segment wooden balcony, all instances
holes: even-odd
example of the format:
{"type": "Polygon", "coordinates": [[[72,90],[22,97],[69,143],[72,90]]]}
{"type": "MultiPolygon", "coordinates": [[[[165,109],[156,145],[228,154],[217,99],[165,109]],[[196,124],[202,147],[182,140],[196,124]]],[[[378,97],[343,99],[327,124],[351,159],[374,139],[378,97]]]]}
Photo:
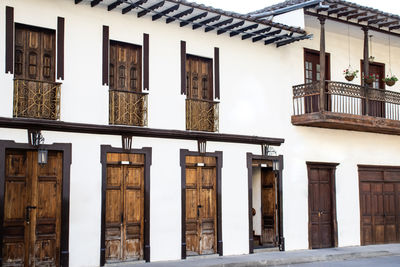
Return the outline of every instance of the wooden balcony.
{"type": "Polygon", "coordinates": [[[219,125],[219,103],[214,101],[194,99],[186,99],[186,130],[204,131],[211,132],[217,132],[219,125]]]}
{"type": "Polygon", "coordinates": [[[24,79],[14,79],[14,90],[13,113],[13,117],[19,117],[41,119],[56,120],[60,120],[60,97],[61,83],[24,79]]]}
{"type": "Polygon", "coordinates": [[[116,90],[109,90],[109,123],[116,125],[143,126],[147,126],[148,105],[147,98],[147,93],[136,92],[116,90]]]}
{"type": "Polygon", "coordinates": [[[400,135],[400,93],[387,90],[376,89],[366,86],[361,86],[347,83],[327,81],[326,84],[324,100],[325,104],[325,110],[320,110],[319,106],[320,100],[320,83],[315,83],[293,86],[293,115],[291,119],[293,125],[317,127],[379,133],[400,135]]]}

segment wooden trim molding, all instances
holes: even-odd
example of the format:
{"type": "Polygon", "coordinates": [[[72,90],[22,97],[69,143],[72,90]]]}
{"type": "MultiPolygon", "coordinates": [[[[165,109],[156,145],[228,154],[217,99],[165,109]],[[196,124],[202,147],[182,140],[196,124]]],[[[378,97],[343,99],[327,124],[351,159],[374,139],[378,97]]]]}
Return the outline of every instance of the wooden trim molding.
{"type": "Polygon", "coordinates": [[[64,41],[65,23],[65,19],[62,17],[58,17],[57,20],[57,79],[59,79],[63,80],[64,78],[64,41]]]}
{"type": "Polygon", "coordinates": [[[223,159],[223,154],[220,150],[212,153],[202,153],[186,150],[188,149],[181,149],[180,152],[181,179],[181,239],[181,258],[186,260],[186,156],[198,156],[215,157],[217,161],[217,172],[216,176],[217,196],[217,252],[221,257],[223,254],[222,228],[222,190],[221,183],[223,159]]]}
{"type": "Polygon", "coordinates": [[[284,166],[283,155],[275,156],[271,156],[255,155],[251,153],[247,153],[246,158],[247,156],[248,181],[248,210],[249,232],[249,254],[254,254],[254,247],[253,224],[253,216],[252,211],[253,205],[252,196],[253,198],[252,176],[253,178],[252,164],[253,160],[270,160],[268,161],[278,160],[279,164],[278,179],[278,197],[277,202],[279,210],[278,226],[279,236],[279,251],[285,251],[285,240],[283,232],[283,172],[284,166]]]}
{"type": "MultiPolygon", "coordinates": [[[[62,190],[62,204],[61,221],[60,262],[60,266],[69,266],[69,214],[70,192],[70,167],[72,162],[71,153],[72,145],[63,143],[55,143],[51,145],[40,145],[41,148],[51,151],[63,151],[63,167],[62,190]]],[[[5,176],[5,163],[6,149],[13,149],[36,150],[38,149],[30,144],[16,143],[14,141],[0,140],[0,225],[3,225],[4,208],[5,176]]],[[[2,231],[0,231],[0,247],[3,248],[3,240],[2,231]]],[[[2,264],[2,250],[0,250],[0,267],[2,264]]]]}
{"type": "Polygon", "coordinates": [[[146,32],[143,36],[143,90],[149,91],[149,34],[146,34],[146,32]]]}
{"type": "Polygon", "coordinates": [[[220,65],[219,54],[219,49],[220,48],[216,47],[214,49],[214,62],[215,88],[215,97],[216,99],[220,99],[220,68],[219,63],[220,65]]]}
{"type": "Polygon", "coordinates": [[[186,95],[187,94],[186,89],[186,75],[187,77],[186,70],[186,43],[185,41],[181,41],[180,46],[181,64],[181,93],[182,95],[186,95]]]}
{"type": "Polygon", "coordinates": [[[6,6],[5,23],[6,28],[5,41],[5,73],[8,73],[13,74],[14,60],[14,12],[14,8],[9,6],[6,6]]]}
{"type": "Polygon", "coordinates": [[[102,85],[108,85],[109,81],[109,27],[104,25],[103,26],[103,44],[102,63],[102,85]]]}
{"type": "Polygon", "coordinates": [[[144,203],[144,258],[146,262],[150,262],[150,167],[152,163],[152,148],[148,147],[145,147],[141,149],[134,149],[128,150],[120,148],[115,148],[108,145],[101,145],[101,157],[100,161],[102,165],[102,187],[101,218],[101,232],[100,255],[100,265],[103,266],[105,265],[105,218],[106,196],[107,163],[107,153],[114,153],[143,154],[145,158],[145,163],[144,186],[145,190],[144,203]]]}
{"type": "Polygon", "coordinates": [[[108,125],[89,124],[54,121],[37,119],[15,118],[8,118],[0,117],[0,127],[7,128],[30,129],[37,129],[61,132],[71,132],[95,134],[116,135],[120,136],[123,135],[171,139],[190,140],[205,140],[209,141],[233,143],[252,144],[266,144],[274,146],[279,146],[286,140],[278,138],[263,137],[242,135],[192,131],[174,130],[159,129],[143,127],[108,125]]]}

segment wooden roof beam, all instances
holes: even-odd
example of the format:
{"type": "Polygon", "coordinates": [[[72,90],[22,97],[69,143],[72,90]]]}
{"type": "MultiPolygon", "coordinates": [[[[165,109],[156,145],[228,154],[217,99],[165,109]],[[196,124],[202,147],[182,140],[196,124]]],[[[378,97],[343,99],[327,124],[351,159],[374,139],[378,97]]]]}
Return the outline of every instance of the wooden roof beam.
{"type": "Polygon", "coordinates": [[[140,0],[136,2],[132,4],[131,4],[127,7],[126,7],[122,10],[122,14],[126,14],[127,13],[133,9],[134,9],[143,4],[147,2],[147,0],[140,0]]]}
{"type": "Polygon", "coordinates": [[[361,16],[365,16],[369,13],[365,11],[363,12],[356,13],[348,16],[347,15],[347,20],[348,20],[360,17],[361,16]]]}
{"type": "Polygon", "coordinates": [[[143,16],[152,11],[161,7],[165,4],[165,1],[160,1],[162,2],[157,3],[152,6],[149,7],[144,10],[140,11],[137,16],[138,18],[143,16]]]}
{"type": "Polygon", "coordinates": [[[211,26],[205,28],[205,32],[208,32],[214,29],[222,26],[225,25],[229,24],[233,22],[233,18],[232,18],[225,20],[221,22],[215,24],[211,26]]]}
{"type": "Polygon", "coordinates": [[[368,20],[368,25],[375,24],[377,24],[379,22],[385,21],[388,19],[384,17],[380,17],[382,18],[379,18],[368,20]]]}
{"type": "Polygon", "coordinates": [[[358,23],[365,21],[369,21],[368,20],[377,18],[378,15],[374,14],[375,15],[369,15],[358,18],[358,23]]]}
{"type": "Polygon", "coordinates": [[[176,15],[171,18],[167,18],[166,22],[167,24],[172,22],[175,21],[175,20],[187,15],[191,14],[194,10],[194,8],[190,8],[176,15]]]}
{"type": "Polygon", "coordinates": [[[303,40],[305,39],[309,39],[313,37],[313,34],[309,34],[311,35],[304,35],[296,37],[290,38],[291,39],[281,41],[277,43],[277,47],[283,46],[294,42],[297,41],[303,40]]]}
{"type": "Polygon", "coordinates": [[[78,4],[83,1],[81,0],[75,0],[75,4],[78,4]]]}
{"type": "Polygon", "coordinates": [[[388,21],[380,23],[377,24],[379,28],[383,27],[387,27],[393,24],[397,24],[400,22],[397,20],[393,21],[388,21]]]}
{"type": "Polygon", "coordinates": [[[179,9],[180,5],[181,4],[176,4],[178,5],[175,5],[161,12],[159,12],[159,13],[152,16],[152,20],[154,21],[162,17],[163,16],[168,14],[179,9]]]}
{"type": "Polygon", "coordinates": [[[226,31],[231,30],[233,29],[244,25],[245,21],[244,20],[237,23],[233,24],[232,24],[224,28],[218,30],[217,33],[219,35],[226,32],[226,31]]]}
{"type": "Polygon", "coordinates": [[[102,0],[92,0],[90,4],[91,4],[91,7],[93,7],[99,4],[102,0]]]}
{"type": "Polygon", "coordinates": [[[198,23],[193,25],[192,29],[194,30],[203,26],[204,25],[206,25],[212,22],[217,21],[221,18],[221,15],[217,15],[217,16],[212,17],[208,19],[201,21],[198,23]]]}
{"type": "Polygon", "coordinates": [[[337,13],[337,17],[347,16],[351,14],[357,13],[357,10],[355,9],[351,10],[350,10],[342,12],[337,13]]]}
{"type": "Polygon", "coordinates": [[[336,8],[328,10],[328,15],[334,14],[338,13],[342,11],[346,11],[347,9],[347,7],[338,7],[340,8],[336,8]]]}
{"type": "Polygon", "coordinates": [[[262,40],[262,39],[267,38],[274,35],[281,33],[282,30],[280,29],[278,30],[276,30],[266,34],[254,37],[252,40],[254,42],[256,42],[262,40]]]}
{"type": "Polygon", "coordinates": [[[249,33],[246,34],[242,36],[242,40],[244,40],[256,35],[261,34],[267,32],[269,32],[272,28],[273,27],[269,27],[256,31],[249,33]]]}
{"type": "Polygon", "coordinates": [[[180,27],[182,27],[188,25],[190,23],[202,18],[206,17],[208,14],[208,12],[204,12],[200,14],[190,18],[191,19],[188,19],[182,22],[180,22],[180,27]]]}
{"type": "Polygon", "coordinates": [[[289,38],[294,34],[292,33],[290,34],[285,34],[278,36],[275,37],[264,41],[264,45],[267,45],[275,42],[280,40],[289,38]]]}
{"type": "Polygon", "coordinates": [[[392,26],[391,27],[390,25],[389,30],[393,30],[400,29],[400,24],[392,26]]]}
{"type": "Polygon", "coordinates": [[[232,37],[238,35],[240,33],[245,33],[246,31],[258,28],[259,25],[258,24],[254,24],[249,26],[236,30],[235,31],[230,33],[230,37],[232,37]]]}
{"type": "Polygon", "coordinates": [[[122,0],[118,0],[114,2],[109,5],[108,4],[107,10],[110,11],[114,9],[118,6],[124,2],[122,0]]]}

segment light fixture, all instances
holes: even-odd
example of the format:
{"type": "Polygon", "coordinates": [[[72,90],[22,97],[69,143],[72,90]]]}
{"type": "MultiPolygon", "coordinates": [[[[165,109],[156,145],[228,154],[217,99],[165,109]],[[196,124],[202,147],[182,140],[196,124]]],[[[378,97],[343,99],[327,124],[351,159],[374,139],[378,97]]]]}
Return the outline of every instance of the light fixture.
{"type": "Polygon", "coordinates": [[[279,166],[280,168],[279,164],[279,161],[277,160],[273,160],[272,163],[272,167],[273,171],[279,171],[279,166]]]}
{"type": "Polygon", "coordinates": [[[47,164],[48,158],[48,151],[44,149],[38,149],[38,164],[42,165],[47,164]]]}

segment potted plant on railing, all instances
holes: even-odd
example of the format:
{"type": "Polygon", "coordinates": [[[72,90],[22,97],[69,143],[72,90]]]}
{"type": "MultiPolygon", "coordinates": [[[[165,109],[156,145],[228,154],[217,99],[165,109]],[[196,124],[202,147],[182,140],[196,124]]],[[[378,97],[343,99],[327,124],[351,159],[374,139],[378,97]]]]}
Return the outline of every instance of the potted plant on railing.
{"type": "Polygon", "coordinates": [[[360,71],[356,70],[354,71],[349,68],[347,70],[346,68],[343,72],[344,75],[346,80],[348,81],[352,81],[353,79],[357,77],[357,73],[360,71]]]}
{"type": "Polygon", "coordinates": [[[389,76],[389,74],[387,77],[382,79],[386,84],[386,85],[391,86],[393,86],[398,80],[398,78],[394,75],[389,76]]]}
{"type": "Polygon", "coordinates": [[[371,86],[373,83],[374,82],[376,81],[376,78],[374,74],[370,75],[369,75],[364,78],[364,82],[368,85],[371,86]]]}

